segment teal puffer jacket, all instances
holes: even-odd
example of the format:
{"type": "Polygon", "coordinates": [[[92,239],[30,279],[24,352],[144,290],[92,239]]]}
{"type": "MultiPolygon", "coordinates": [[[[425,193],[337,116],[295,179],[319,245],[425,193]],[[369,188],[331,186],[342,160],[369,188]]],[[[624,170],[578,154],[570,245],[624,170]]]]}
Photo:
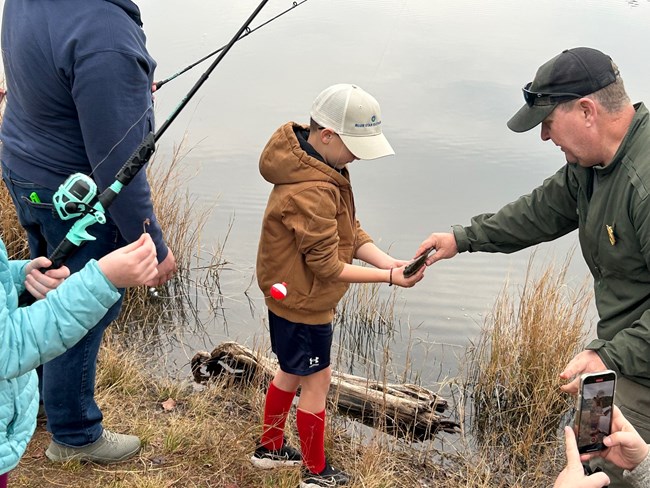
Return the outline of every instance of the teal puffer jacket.
{"type": "Polygon", "coordinates": [[[0,239],[0,475],[11,470],[17,465],[35,429],[38,404],[37,378],[34,368],[61,354],[78,342],[99,320],[118,299],[120,295],[117,290],[106,278],[95,260],[91,261],[80,271],[72,275],[56,289],[50,292],[44,300],[40,300],[28,307],[18,308],[18,296],[24,289],[24,269],[28,261],[9,261],[4,244],[0,239]]]}

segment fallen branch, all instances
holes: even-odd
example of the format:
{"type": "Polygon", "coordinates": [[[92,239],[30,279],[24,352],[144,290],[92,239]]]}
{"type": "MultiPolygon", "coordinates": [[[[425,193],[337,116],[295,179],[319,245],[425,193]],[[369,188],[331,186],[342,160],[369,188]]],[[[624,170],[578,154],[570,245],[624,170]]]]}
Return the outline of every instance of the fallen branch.
{"type": "MultiPolygon", "coordinates": [[[[385,428],[387,432],[400,437],[410,436],[420,440],[432,438],[439,430],[451,433],[459,433],[459,424],[442,418],[438,413],[444,413],[448,407],[447,401],[426,388],[412,384],[398,384],[378,382],[358,376],[332,371],[332,378],[328,399],[339,412],[353,417],[370,426],[385,428]]],[[[211,353],[203,352],[196,353],[191,362],[192,371],[195,381],[202,383],[221,375],[228,374],[249,381],[261,375],[265,384],[271,381],[277,369],[277,362],[235,342],[224,342],[216,347],[211,353]]]]}

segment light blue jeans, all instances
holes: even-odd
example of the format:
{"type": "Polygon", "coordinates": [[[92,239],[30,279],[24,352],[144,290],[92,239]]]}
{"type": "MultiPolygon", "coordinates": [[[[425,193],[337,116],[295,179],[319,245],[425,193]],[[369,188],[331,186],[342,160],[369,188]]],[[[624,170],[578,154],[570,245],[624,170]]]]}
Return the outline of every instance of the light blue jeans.
{"type": "MultiPolygon", "coordinates": [[[[118,316],[122,300],[121,298],[107,313],[97,326],[90,330],[82,340],[64,354],[45,364],[39,372],[41,398],[47,415],[47,427],[56,442],[67,446],[78,447],[91,444],[102,435],[102,414],[94,399],[96,368],[96,361],[104,330],[118,316]]],[[[20,223],[27,233],[31,257],[50,256],[61,241],[75,220],[62,221],[52,213],[52,201],[53,191],[27,181],[8,169],[2,164],[3,179],[15,204],[20,223]],[[35,191],[41,203],[34,203],[29,196],[35,191]]],[[[106,224],[96,224],[88,228],[89,233],[98,239],[94,241],[86,241],[64,264],[73,272],[78,271],[91,259],[97,259],[126,244],[113,221],[107,216],[106,224]]]]}

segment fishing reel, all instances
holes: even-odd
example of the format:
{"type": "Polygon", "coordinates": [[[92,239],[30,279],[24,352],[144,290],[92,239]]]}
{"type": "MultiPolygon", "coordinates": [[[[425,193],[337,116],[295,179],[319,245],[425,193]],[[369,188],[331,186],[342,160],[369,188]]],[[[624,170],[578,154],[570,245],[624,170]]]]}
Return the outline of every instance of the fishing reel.
{"type": "MultiPolygon", "coordinates": [[[[63,184],[58,189],[53,196],[53,209],[61,220],[67,220],[89,214],[95,214],[100,210],[96,207],[98,191],[96,183],[88,176],[82,173],[75,173],[67,178],[63,184]]],[[[101,210],[102,217],[97,220],[101,223],[102,218],[106,219],[101,210]]]]}
{"type": "Polygon", "coordinates": [[[78,219],[67,233],[66,237],[57,248],[50,259],[57,268],[68,255],[85,241],[97,240],[85,230],[95,223],[105,224],[106,220],[105,210],[98,197],[98,191],[96,183],[87,175],[80,173],[75,173],[67,178],[64,183],[60,186],[53,196],[53,212],[63,220],[78,219]]]}

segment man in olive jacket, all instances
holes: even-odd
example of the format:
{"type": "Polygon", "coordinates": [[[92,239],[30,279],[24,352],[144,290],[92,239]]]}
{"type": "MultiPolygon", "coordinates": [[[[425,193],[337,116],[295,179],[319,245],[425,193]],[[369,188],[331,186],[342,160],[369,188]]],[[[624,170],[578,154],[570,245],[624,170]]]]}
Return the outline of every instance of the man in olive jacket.
{"type": "MultiPolygon", "coordinates": [[[[610,57],[595,49],[580,47],[564,51],[540,67],[533,81],[523,88],[525,104],[508,122],[508,127],[515,132],[525,132],[541,124],[541,139],[555,143],[564,152],[567,164],[532,192],[505,206],[496,213],[475,216],[468,227],[452,226],[452,233],[434,233],[421,244],[417,254],[432,246],[437,252],[427,260],[427,264],[452,257],[461,252],[514,252],[542,242],[553,240],[578,228],[582,253],[594,278],[595,299],[600,319],[597,326],[597,338],[570,361],[560,376],[565,380],[574,379],[562,387],[566,392],[577,393],[579,374],[612,369],[618,374],[616,402],[646,442],[650,441],[650,130],[648,109],[641,103],[633,105],[625,91],[618,69],[610,57]]],[[[606,470],[612,480],[612,486],[629,486],[614,476],[609,465],[606,470]]]]}

